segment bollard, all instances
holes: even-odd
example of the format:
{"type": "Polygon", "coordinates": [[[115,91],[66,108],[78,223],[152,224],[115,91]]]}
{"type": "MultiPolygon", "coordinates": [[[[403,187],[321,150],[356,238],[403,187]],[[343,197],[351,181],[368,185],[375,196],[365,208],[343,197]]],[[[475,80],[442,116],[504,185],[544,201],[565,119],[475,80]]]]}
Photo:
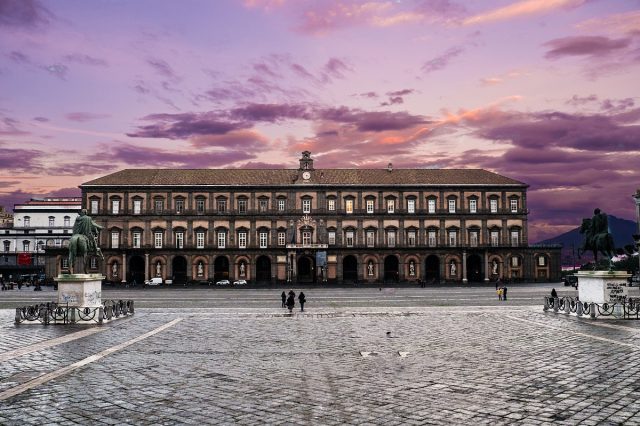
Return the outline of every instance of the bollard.
{"type": "Polygon", "coordinates": [[[543,311],[548,311],[549,307],[549,301],[548,297],[545,296],[544,299],[544,304],[543,311]]]}
{"type": "Polygon", "coordinates": [[[554,304],[553,308],[555,313],[557,313],[559,310],[559,300],[558,298],[554,298],[554,304]]]}
{"type": "Polygon", "coordinates": [[[16,308],[15,320],[15,324],[20,324],[21,320],[21,310],[20,308],[16,308]]]}
{"type": "Polygon", "coordinates": [[[581,317],[583,313],[583,307],[582,302],[578,301],[577,302],[576,309],[576,313],[578,317],[581,317]]]}
{"type": "Polygon", "coordinates": [[[132,300],[129,301],[130,305],[130,310],[129,308],[130,314],[134,314],[134,301],[132,300]]]}
{"type": "Polygon", "coordinates": [[[102,305],[99,309],[99,315],[98,322],[99,324],[103,324],[104,316],[104,308],[102,305]]]}
{"type": "Polygon", "coordinates": [[[571,305],[571,300],[569,300],[565,299],[565,303],[564,310],[566,314],[568,314],[570,313],[571,305]]]}
{"type": "Polygon", "coordinates": [[[596,317],[596,312],[595,303],[591,303],[590,306],[590,317],[593,319],[597,318],[596,317]]]}

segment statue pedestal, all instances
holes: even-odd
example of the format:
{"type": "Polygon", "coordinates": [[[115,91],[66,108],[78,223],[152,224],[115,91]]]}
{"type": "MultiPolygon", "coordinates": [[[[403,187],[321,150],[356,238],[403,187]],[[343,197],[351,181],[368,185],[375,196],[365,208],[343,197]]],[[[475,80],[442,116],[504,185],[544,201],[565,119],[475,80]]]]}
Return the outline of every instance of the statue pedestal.
{"type": "Polygon", "coordinates": [[[627,278],[632,275],[621,271],[577,271],[579,298],[581,302],[601,304],[605,303],[609,304],[622,303],[628,294],[627,278]]]}
{"type": "Polygon", "coordinates": [[[58,282],[58,298],[57,302],[59,306],[100,308],[102,305],[102,298],[101,287],[102,281],[105,277],[100,274],[61,274],[54,280],[58,282]]]}

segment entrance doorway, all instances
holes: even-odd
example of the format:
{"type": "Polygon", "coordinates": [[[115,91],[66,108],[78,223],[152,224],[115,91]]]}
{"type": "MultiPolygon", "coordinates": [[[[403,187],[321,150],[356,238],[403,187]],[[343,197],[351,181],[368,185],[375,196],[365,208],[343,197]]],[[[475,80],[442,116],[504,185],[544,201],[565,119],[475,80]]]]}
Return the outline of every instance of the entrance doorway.
{"type": "Polygon", "coordinates": [[[480,256],[475,254],[467,256],[467,278],[469,282],[479,282],[483,281],[483,275],[482,260],[480,256]]]}
{"type": "Polygon", "coordinates": [[[426,258],[425,263],[425,278],[426,282],[430,283],[432,282],[437,284],[440,280],[440,261],[437,255],[431,255],[426,258]]]}
{"type": "Polygon", "coordinates": [[[343,281],[348,282],[357,282],[358,274],[358,265],[356,257],[352,255],[349,255],[343,258],[343,281]]]}
{"type": "Polygon", "coordinates": [[[270,282],[271,278],[271,261],[269,257],[264,255],[257,258],[256,263],[256,282],[270,282]]]}
{"type": "Polygon", "coordinates": [[[144,284],[145,276],[145,260],[140,256],[132,256],[129,261],[128,274],[128,282],[133,283],[135,282],[138,286],[144,284]]]}
{"type": "Polygon", "coordinates": [[[225,279],[229,279],[229,259],[225,256],[217,256],[214,262],[214,280],[217,281],[225,279]]]}
{"type": "Polygon", "coordinates": [[[172,274],[173,284],[182,284],[186,283],[187,277],[187,263],[186,259],[182,256],[175,256],[172,262],[172,274]]]}
{"type": "Polygon", "coordinates": [[[297,270],[297,281],[304,283],[310,283],[315,282],[315,277],[314,272],[315,268],[314,261],[311,257],[303,256],[298,259],[297,270]]]}
{"type": "Polygon", "coordinates": [[[399,262],[396,256],[390,255],[385,258],[384,263],[384,282],[399,282],[399,262]]]}

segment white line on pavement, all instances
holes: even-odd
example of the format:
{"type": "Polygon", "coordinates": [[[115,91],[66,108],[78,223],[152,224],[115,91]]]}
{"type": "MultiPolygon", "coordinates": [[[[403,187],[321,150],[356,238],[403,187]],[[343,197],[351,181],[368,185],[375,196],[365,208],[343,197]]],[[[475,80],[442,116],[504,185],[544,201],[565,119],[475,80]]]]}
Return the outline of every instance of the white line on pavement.
{"type": "Polygon", "coordinates": [[[89,329],[69,334],[61,337],[55,338],[49,340],[13,350],[1,353],[0,354],[0,362],[6,361],[14,358],[61,344],[85,337],[104,330],[106,329],[94,328],[89,329]]]}
{"type": "Polygon", "coordinates": [[[640,345],[622,342],[612,339],[596,336],[590,334],[569,330],[565,328],[555,326],[539,322],[521,318],[514,317],[509,315],[505,315],[505,317],[518,321],[525,322],[548,328],[589,338],[605,342],[616,344],[621,346],[625,346],[631,348],[635,350],[640,349],[640,345]]]}
{"type": "Polygon", "coordinates": [[[137,337],[85,358],[75,363],[39,377],[35,379],[4,391],[0,393],[0,401],[5,400],[28,390],[41,385],[49,381],[65,375],[88,364],[92,363],[99,360],[104,357],[123,349],[129,346],[154,335],[168,328],[173,326],[183,320],[183,318],[176,318],[168,323],[137,337]]]}

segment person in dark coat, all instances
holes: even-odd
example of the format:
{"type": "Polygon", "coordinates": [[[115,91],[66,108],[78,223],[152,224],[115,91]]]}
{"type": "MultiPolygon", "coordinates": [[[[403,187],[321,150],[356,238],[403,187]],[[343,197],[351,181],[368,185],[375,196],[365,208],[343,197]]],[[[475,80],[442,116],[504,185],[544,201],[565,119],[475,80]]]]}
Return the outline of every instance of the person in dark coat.
{"type": "Polygon", "coordinates": [[[281,307],[284,308],[286,307],[286,301],[287,297],[285,292],[283,291],[281,294],[281,300],[282,302],[281,307]]]}
{"type": "Polygon", "coordinates": [[[301,307],[301,311],[304,311],[304,305],[306,301],[306,298],[303,292],[301,291],[298,297],[299,302],[301,307]]]}
{"type": "Polygon", "coordinates": [[[558,295],[556,290],[554,289],[556,288],[552,288],[551,295],[551,297],[555,299],[556,298],[558,298],[558,295]]]}
{"type": "Polygon", "coordinates": [[[296,295],[295,292],[292,290],[290,290],[288,294],[290,296],[294,298],[294,300],[296,295]]]}
{"type": "Polygon", "coordinates": [[[503,301],[507,301],[507,291],[508,289],[506,285],[504,285],[503,288],[503,301]]]}
{"type": "Polygon", "coordinates": [[[291,292],[288,297],[286,303],[286,305],[290,312],[291,314],[295,304],[295,298],[291,293],[293,292],[291,292]]]}

